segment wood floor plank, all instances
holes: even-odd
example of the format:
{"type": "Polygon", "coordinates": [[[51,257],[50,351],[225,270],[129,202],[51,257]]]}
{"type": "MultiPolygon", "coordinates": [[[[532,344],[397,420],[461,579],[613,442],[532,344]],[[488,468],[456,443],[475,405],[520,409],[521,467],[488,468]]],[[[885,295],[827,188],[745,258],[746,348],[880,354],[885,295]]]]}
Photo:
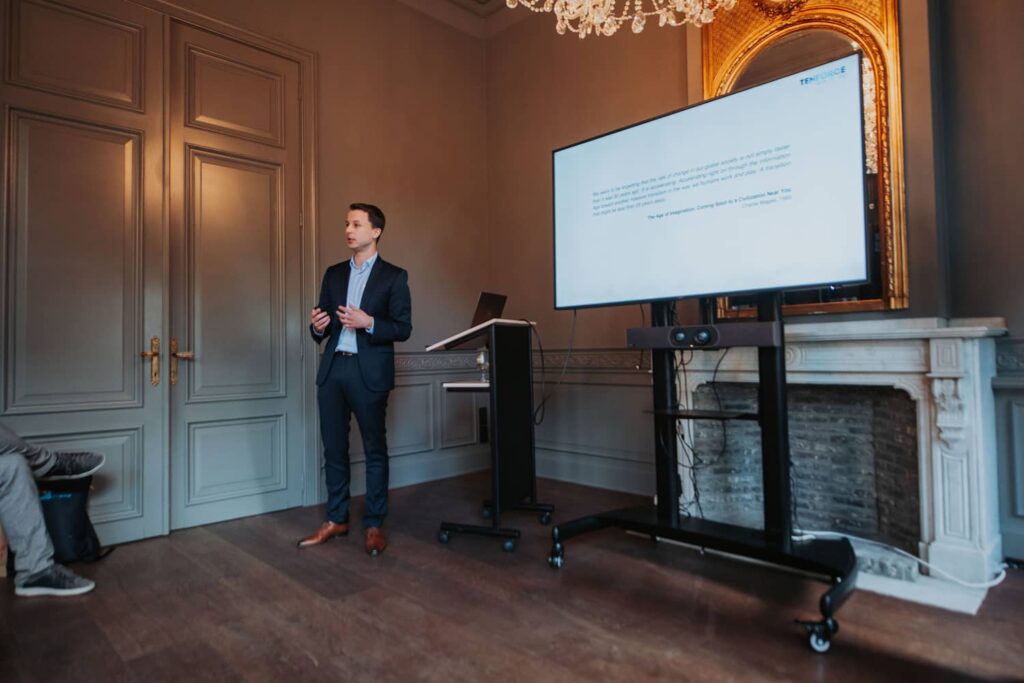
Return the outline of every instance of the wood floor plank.
{"type": "Polygon", "coordinates": [[[192,639],[179,642],[146,655],[133,659],[127,664],[128,680],[134,683],[174,683],[183,680],[183,672],[188,672],[189,683],[243,683],[246,679],[234,671],[228,663],[212,648],[204,642],[192,639]]]}
{"type": "MultiPolygon", "coordinates": [[[[609,530],[575,538],[566,545],[566,567],[556,572],[546,565],[551,530],[530,513],[508,513],[504,523],[523,532],[516,553],[505,553],[494,539],[455,535],[446,546],[435,540],[440,520],[477,523],[488,480],[485,472],[393,491],[387,528],[390,544],[386,553],[373,559],[364,552],[358,521],[363,500],[353,499],[353,533],[316,548],[298,550],[294,543],[322,522],[323,507],[297,509],[183,531],[122,547],[102,562],[75,568],[99,583],[96,592],[77,598],[22,599],[0,594],[0,679],[3,683],[40,680],[127,681],[501,681],[592,683],[599,681],[1019,681],[1024,668],[1024,577],[1017,571],[991,592],[978,616],[971,617],[858,591],[838,614],[841,629],[828,656],[811,654],[792,619],[813,617],[825,584],[800,576],[609,530]]],[[[639,502],[636,496],[541,480],[538,497],[556,505],[555,522],[639,502]]]]}

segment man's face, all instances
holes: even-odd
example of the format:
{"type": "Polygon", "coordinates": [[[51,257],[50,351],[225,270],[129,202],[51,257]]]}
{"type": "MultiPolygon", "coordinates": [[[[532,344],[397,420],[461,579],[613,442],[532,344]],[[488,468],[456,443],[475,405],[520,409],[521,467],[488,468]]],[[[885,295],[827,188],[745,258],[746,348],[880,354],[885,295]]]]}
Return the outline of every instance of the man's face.
{"type": "Polygon", "coordinates": [[[345,225],[345,234],[347,247],[354,252],[362,252],[375,245],[375,240],[381,233],[380,229],[372,227],[367,212],[360,210],[352,210],[347,213],[345,225]]]}

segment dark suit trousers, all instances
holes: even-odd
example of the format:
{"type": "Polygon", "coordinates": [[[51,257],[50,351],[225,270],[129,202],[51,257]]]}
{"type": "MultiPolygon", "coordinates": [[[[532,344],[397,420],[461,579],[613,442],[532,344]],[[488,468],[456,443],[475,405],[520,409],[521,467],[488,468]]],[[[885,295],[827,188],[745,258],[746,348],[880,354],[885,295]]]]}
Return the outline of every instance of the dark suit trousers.
{"type": "Polygon", "coordinates": [[[327,519],[337,523],[347,522],[349,513],[350,481],[349,441],[351,417],[355,415],[362,437],[365,455],[366,491],[363,527],[381,526],[387,513],[388,475],[388,457],[385,426],[388,391],[375,391],[368,388],[364,382],[355,356],[335,354],[327,379],[317,388],[322,440],[324,445],[325,477],[328,494],[327,519]]]}

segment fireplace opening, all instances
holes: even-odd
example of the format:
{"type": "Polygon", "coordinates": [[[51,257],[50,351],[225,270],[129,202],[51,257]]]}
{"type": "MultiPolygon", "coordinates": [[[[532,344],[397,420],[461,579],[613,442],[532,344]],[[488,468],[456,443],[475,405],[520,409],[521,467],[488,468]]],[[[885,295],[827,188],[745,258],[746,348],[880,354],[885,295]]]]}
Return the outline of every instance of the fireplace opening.
{"type": "MultiPolygon", "coordinates": [[[[890,544],[916,555],[921,538],[916,405],[907,393],[890,387],[794,385],[787,386],[794,529],[844,532],[890,544]]],[[[702,419],[692,424],[692,451],[697,455],[697,466],[685,469],[698,496],[685,500],[683,508],[687,514],[698,514],[697,499],[704,518],[763,529],[760,429],[756,422],[736,420],[725,423],[702,419]]],[[[693,404],[696,409],[722,410],[757,411],[757,385],[742,383],[703,384],[694,391],[693,404]]],[[[689,464],[688,453],[683,453],[682,462],[689,464]]]]}

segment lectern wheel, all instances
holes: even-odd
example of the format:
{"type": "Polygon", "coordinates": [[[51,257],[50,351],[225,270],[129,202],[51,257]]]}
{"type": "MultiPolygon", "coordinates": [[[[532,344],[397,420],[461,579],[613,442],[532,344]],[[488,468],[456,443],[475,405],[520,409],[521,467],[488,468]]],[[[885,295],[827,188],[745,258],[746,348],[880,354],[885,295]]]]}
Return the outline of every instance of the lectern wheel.
{"type": "Polygon", "coordinates": [[[550,524],[552,520],[552,516],[550,512],[544,510],[539,516],[539,522],[544,525],[550,524]]]}
{"type": "Polygon", "coordinates": [[[491,508],[486,506],[481,509],[481,516],[485,519],[490,519],[493,513],[491,508]]]}
{"type": "Polygon", "coordinates": [[[506,539],[503,544],[503,550],[510,553],[514,551],[516,547],[516,541],[513,539],[506,539]]]}
{"type": "Polygon", "coordinates": [[[449,532],[445,531],[441,531],[438,535],[439,542],[445,544],[449,542],[450,536],[449,532]]]}

